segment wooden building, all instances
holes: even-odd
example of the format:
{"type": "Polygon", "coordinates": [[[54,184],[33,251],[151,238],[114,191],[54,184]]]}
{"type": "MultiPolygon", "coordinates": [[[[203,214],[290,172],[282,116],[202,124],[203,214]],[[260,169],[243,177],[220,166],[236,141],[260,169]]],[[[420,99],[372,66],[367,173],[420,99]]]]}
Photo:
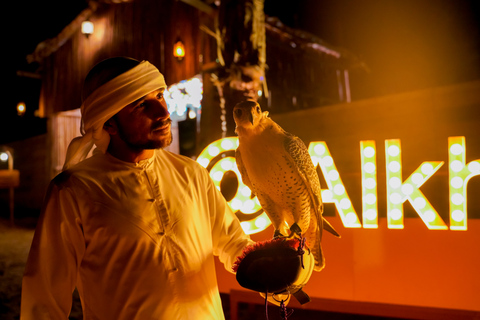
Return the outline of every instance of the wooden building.
{"type": "MultiPolygon", "coordinates": [[[[227,122],[229,127],[229,135],[233,133],[233,117],[227,113],[222,120],[219,96],[212,79],[222,67],[218,60],[217,39],[215,35],[219,12],[219,8],[211,1],[187,0],[180,1],[166,0],[140,0],[106,1],[90,1],[86,8],[54,38],[41,42],[27,60],[40,64],[39,71],[42,77],[42,86],[39,107],[39,116],[50,118],[49,139],[53,151],[50,176],[57,174],[63,162],[66,145],[70,139],[79,134],[78,109],[81,104],[80,96],[83,80],[90,68],[101,60],[114,56],[126,56],[141,60],[147,60],[156,65],[164,75],[168,86],[195,77],[201,77],[203,85],[203,98],[201,108],[201,117],[194,129],[195,146],[190,153],[195,153],[211,141],[222,136],[222,121],[227,122]],[[174,45],[179,41],[184,43],[185,55],[181,60],[173,56],[174,45]],[[94,32],[88,36],[82,33],[81,26],[86,19],[94,25],[94,32]]],[[[351,68],[366,68],[353,55],[345,50],[328,45],[312,35],[302,31],[289,28],[275,18],[267,17],[265,23],[267,65],[264,90],[260,102],[265,110],[269,110],[272,114],[350,101],[348,73],[351,68]]],[[[178,132],[174,137],[180,138],[178,132]]],[[[177,142],[176,150],[180,149],[177,142]]]]}

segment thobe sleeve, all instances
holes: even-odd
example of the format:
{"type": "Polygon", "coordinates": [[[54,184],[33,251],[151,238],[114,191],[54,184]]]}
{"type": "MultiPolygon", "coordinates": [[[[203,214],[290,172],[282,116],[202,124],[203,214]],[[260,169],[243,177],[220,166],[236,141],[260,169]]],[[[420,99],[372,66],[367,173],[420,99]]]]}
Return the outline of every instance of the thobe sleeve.
{"type": "Polygon", "coordinates": [[[71,310],[72,300],[72,294],[76,284],[77,271],[85,249],[85,243],[82,231],[78,206],[72,191],[67,188],[62,188],[52,182],[48,190],[45,204],[38,222],[27,262],[22,284],[21,315],[21,320],[67,319],[71,310]]]}
{"type": "Polygon", "coordinates": [[[212,234],[214,253],[224,265],[227,271],[232,272],[232,267],[237,257],[241,255],[244,248],[248,245],[253,243],[249,236],[245,234],[238,219],[232,211],[220,191],[216,188],[211,179],[207,175],[206,182],[206,188],[209,199],[210,212],[212,220],[212,234]]]}

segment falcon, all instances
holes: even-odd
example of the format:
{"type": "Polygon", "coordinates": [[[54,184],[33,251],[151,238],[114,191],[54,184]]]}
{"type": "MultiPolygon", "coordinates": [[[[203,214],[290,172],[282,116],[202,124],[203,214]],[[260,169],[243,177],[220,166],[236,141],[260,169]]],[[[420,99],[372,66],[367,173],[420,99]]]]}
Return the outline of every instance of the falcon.
{"type": "Polygon", "coordinates": [[[315,271],[321,271],[324,267],[325,263],[321,245],[322,234],[324,229],[338,237],[339,235],[323,216],[323,205],[321,197],[321,189],[318,176],[307,149],[302,140],[296,136],[285,131],[268,116],[268,111],[262,112],[260,105],[256,101],[247,100],[236,104],[233,112],[239,143],[235,153],[236,161],[243,183],[249,187],[252,192],[252,196],[257,196],[262,207],[270,219],[275,229],[274,238],[281,237],[289,238],[294,237],[305,238],[315,260],[315,271]]]}

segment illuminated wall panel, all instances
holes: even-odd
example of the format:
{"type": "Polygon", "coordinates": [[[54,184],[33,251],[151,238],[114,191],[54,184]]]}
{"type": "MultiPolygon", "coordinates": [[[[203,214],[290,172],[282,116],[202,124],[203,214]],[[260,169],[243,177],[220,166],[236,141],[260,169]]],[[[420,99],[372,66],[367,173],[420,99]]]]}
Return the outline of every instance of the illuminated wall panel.
{"type": "Polygon", "coordinates": [[[376,146],[375,141],[371,140],[367,141],[361,141],[360,146],[361,166],[362,190],[363,228],[378,228],[378,217],[377,174],[376,151],[376,146]]]}
{"type": "Polygon", "coordinates": [[[332,156],[325,142],[321,141],[319,142],[311,142],[308,149],[314,166],[320,165],[321,170],[326,181],[328,189],[322,189],[322,199],[324,203],[334,203],[344,226],[348,228],[361,228],[361,224],[343,183],[339,173],[336,167],[332,156]]]}
{"type": "Polygon", "coordinates": [[[470,179],[475,176],[480,175],[480,160],[475,160],[466,164],[466,156],[465,137],[461,136],[457,137],[448,137],[449,163],[449,186],[450,208],[450,229],[455,230],[467,230],[467,184],[470,179]]]}

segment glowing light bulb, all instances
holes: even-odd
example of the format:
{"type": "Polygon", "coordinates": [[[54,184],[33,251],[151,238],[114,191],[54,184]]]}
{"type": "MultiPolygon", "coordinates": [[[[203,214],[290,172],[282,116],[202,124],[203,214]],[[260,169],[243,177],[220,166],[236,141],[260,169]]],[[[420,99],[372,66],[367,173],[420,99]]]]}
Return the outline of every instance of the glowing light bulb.
{"type": "Polygon", "coordinates": [[[392,172],[397,172],[399,171],[401,167],[399,162],[397,161],[391,161],[388,165],[388,169],[392,172]]]}
{"type": "Polygon", "coordinates": [[[375,171],[376,168],[374,163],[370,162],[369,162],[365,164],[364,167],[365,172],[370,173],[376,172],[375,171]]]}
{"type": "Polygon", "coordinates": [[[377,214],[375,210],[371,209],[370,209],[365,212],[365,216],[367,220],[375,220],[377,216],[377,214]]]}
{"type": "Polygon", "coordinates": [[[371,178],[366,178],[364,182],[365,186],[367,189],[371,189],[375,188],[376,184],[376,183],[375,179],[371,178]]]}
{"type": "Polygon", "coordinates": [[[345,190],[344,186],[341,184],[336,184],[334,188],[334,192],[336,195],[340,195],[344,194],[345,190]]]}
{"type": "Polygon", "coordinates": [[[245,233],[249,234],[248,233],[249,230],[250,232],[251,226],[250,222],[246,221],[241,222],[240,224],[242,228],[245,232],[245,233]]]}
{"type": "Polygon", "coordinates": [[[370,158],[374,156],[375,154],[375,149],[373,147],[369,146],[365,148],[363,152],[364,152],[365,157],[370,158]]]}
{"type": "Polygon", "coordinates": [[[325,153],[326,149],[324,145],[322,144],[318,144],[314,147],[314,151],[317,155],[321,156],[325,153]]]}
{"type": "Polygon", "coordinates": [[[212,173],[212,179],[216,181],[221,181],[223,177],[223,172],[221,171],[217,171],[212,173]]]}
{"type": "Polygon", "coordinates": [[[463,211],[459,210],[456,210],[452,212],[452,219],[457,222],[460,222],[464,220],[465,218],[465,213],[463,211]]]}
{"type": "Polygon", "coordinates": [[[251,190],[246,186],[242,188],[241,191],[240,191],[243,196],[248,197],[251,195],[251,190]]]}
{"type": "Polygon", "coordinates": [[[450,148],[450,152],[454,155],[460,155],[464,150],[464,149],[460,144],[457,143],[453,144],[450,148]]]}
{"type": "Polygon", "coordinates": [[[401,189],[404,194],[406,195],[410,195],[413,191],[414,189],[412,185],[407,183],[408,184],[404,184],[401,189]]]}
{"type": "Polygon", "coordinates": [[[389,217],[394,220],[398,220],[401,219],[402,215],[402,212],[398,209],[393,209],[390,213],[389,217]]]}
{"type": "Polygon", "coordinates": [[[246,200],[243,204],[242,208],[242,212],[247,213],[251,213],[255,205],[254,201],[250,200],[246,200]]]}
{"type": "Polygon", "coordinates": [[[426,206],[426,202],[424,198],[418,197],[419,198],[415,198],[413,202],[414,206],[418,208],[418,209],[422,209],[426,206]]]}
{"type": "Polygon", "coordinates": [[[198,159],[197,157],[197,162],[202,166],[206,169],[210,161],[209,160],[209,159],[203,157],[199,157],[198,159]]]}
{"type": "Polygon", "coordinates": [[[94,30],[94,25],[91,21],[87,20],[85,21],[83,21],[81,25],[81,30],[82,34],[83,34],[88,37],[89,35],[93,34],[94,30]]]}
{"type": "Polygon", "coordinates": [[[432,164],[430,163],[426,163],[421,166],[421,172],[426,175],[428,175],[432,174],[432,173],[434,169],[432,164]]]}
{"type": "Polygon", "coordinates": [[[333,195],[331,191],[327,189],[328,190],[322,190],[321,194],[322,198],[323,201],[326,202],[332,202],[333,200],[333,195]]]}
{"type": "Polygon", "coordinates": [[[460,205],[464,202],[464,198],[462,194],[458,193],[456,193],[452,195],[451,199],[452,203],[456,205],[460,205]]]}
{"type": "Polygon", "coordinates": [[[450,183],[453,188],[461,188],[463,185],[463,179],[460,177],[456,177],[452,178],[450,183]]]}
{"type": "Polygon", "coordinates": [[[416,184],[417,185],[418,185],[422,184],[424,180],[424,176],[420,173],[417,172],[412,175],[412,182],[416,184]]]}
{"type": "Polygon", "coordinates": [[[402,201],[402,196],[398,193],[392,193],[390,196],[390,201],[394,204],[400,204],[402,201]]]}
{"type": "Polygon", "coordinates": [[[355,224],[357,220],[357,215],[353,212],[348,212],[346,215],[346,220],[347,224],[355,224]]]}
{"type": "Polygon", "coordinates": [[[210,146],[208,150],[209,155],[213,157],[217,156],[220,152],[219,148],[215,146],[210,146]]]}
{"type": "Polygon", "coordinates": [[[221,143],[221,147],[225,150],[229,150],[233,149],[233,145],[234,145],[232,141],[229,139],[223,139],[221,143]]]}
{"type": "Polygon", "coordinates": [[[241,201],[238,199],[233,199],[231,203],[231,206],[233,210],[240,210],[242,206],[242,201],[241,201]]]}
{"type": "Polygon", "coordinates": [[[452,171],[456,172],[460,172],[463,168],[463,166],[462,162],[458,160],[455,160],[451,162],[450,166],[452,170],[452,171]]]}
{"type": "Polygon", "coordinates": [[[388,147],[387,151],[390,156],[395,157],[399,155],[400,151],[399,147],[395,145],[392,145],[388,147]]]}
{"type": "Polygon", "coordinates": [[[339,174],[337,170],[331,170],[328,174],[328,179],[332,181],[335,181],[339,179],[339,174]]]}
{"type": "Polygon", "coordinates": [[[468,163],[468,170],[472,173],[476,173],[480,172],[480,162],[476,161],[475,161],[468,163]]]}
{"type": "Polygon", "coordinates": [[[435,220],[436,216],[434,212],[430,210],[429,210],[424,213],[424,217],[425,221],[429,222],[433,222],[435,220]]]}
{"type": "Polygon", "coordinates": [[[221,163],[221,167],[226,171],[231,170],[233,167],[234,163],[231,161],[226,159],[222,159],[224,160],[221,163]]]}
{"type": "MultiPolygon", "coordinates": [[[[351,207],[351,201],[348,199],[344,198],[340,200],[340,207],[343,209],[347,209],[351,207]]],[[[356,218],[356,215],[355,216],[356,218]]]]}
{"type": "Polygon", "coordinates": [[[260,229],[264,229],[268,223],[265,218],[261,217],[260,217],[255,220],[255,226],[260,229]]]}
{"type": "Polygon", "coordinates": [[[393,177],[389,179],[389,185],[393,188],[397,188],[401,186],[401,180],[397,177],[393,177]]]}
{"type": "Polygon", "coordinates": [[[373,194],[367,194],[365,198],[366,203],[371,205],[375,203],[377,199],[375,195],[373,194]]]}
{"type": "Polygon", "coordinates": [[[333,164],[333,160],[331,156],[326,156],[321,159],[323,160],[321,160],[324,165],[327,166],[327,167],[332,165],[333,164]]]}

